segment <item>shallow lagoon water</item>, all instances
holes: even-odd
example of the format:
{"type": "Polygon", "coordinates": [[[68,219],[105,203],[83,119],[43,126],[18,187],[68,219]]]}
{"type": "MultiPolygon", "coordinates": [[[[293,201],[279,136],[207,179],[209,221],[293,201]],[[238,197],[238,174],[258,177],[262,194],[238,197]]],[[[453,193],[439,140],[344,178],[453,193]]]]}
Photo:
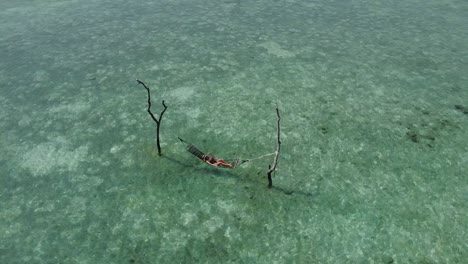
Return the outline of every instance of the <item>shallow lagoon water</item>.
{"type": "Polygon", "coordinates": [[[293,1],[93,1],[2,1],[0,8],[0,263],[463,263],[468,257],[467,231],[468,227],[468,76],[468,4],[462,1],[293,1]],[[232,170],[209,167],[187,152],[176,136],[180,136],[202,150],[223,158],[254,158],[274,151],[276,139],[275,102],[281,111],[282,150],[271,190],[267,188],[266,171],[273,157],[252,161],[232,170]],[[162,98],[169,107],[162,120],[161,134],[163,157],[156,155],[155,126],[146,111],[146,92],[134,79],[143,80],[152,90],[153,112],[160,113],[162,98]]]}

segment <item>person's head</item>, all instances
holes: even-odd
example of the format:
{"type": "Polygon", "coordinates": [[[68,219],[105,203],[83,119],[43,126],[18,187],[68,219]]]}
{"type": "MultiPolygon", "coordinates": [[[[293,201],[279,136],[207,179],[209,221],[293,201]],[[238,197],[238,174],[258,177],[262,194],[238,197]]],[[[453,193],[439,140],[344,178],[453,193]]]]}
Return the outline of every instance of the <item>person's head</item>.
{"type": "Polygon", "coordinates": [[[209,155],[205,155],[204,158],[205,161],[210,162],[210,163],[214,161],[214,160],[213,156],[209,155]]]}

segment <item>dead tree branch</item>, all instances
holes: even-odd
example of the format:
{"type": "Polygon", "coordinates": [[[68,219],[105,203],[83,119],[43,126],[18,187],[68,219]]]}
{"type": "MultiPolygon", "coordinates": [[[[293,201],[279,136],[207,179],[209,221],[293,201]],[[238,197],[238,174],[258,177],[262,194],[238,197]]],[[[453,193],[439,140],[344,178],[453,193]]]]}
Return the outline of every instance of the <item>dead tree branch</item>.
{"type": "Polygon", "coordinates": [[[280,152],[281,143],[280,136],[280,115],[279,111],[278,106],[276,103],[275,110],[276,108],[277,120],[277,148],[275,152],[275,156],[273,164],[273,166],[269,165],[268,168],[269,169],[267,173],[268,180],[269,184],[268,183],[268,188],[272,188],[272,175],[271,175],[276,169],[280,152]]]}
{"type": "Polygon", "coordinates": [[[160,140],[160,126],[163,115],[167,109],[167,107],[164,100],[162,100],[162,104],[164,108],[160,113],[159,118],[158,120],[151,111],[151,102],[150,89],[141,81],[137,79],[136,81],[140,84],[147,90],[148,106],[147,111],[153,120],[156,124],[156,142],[158,151],[158,155],[160,156],[162,155],[161,151],[160,140]]]}

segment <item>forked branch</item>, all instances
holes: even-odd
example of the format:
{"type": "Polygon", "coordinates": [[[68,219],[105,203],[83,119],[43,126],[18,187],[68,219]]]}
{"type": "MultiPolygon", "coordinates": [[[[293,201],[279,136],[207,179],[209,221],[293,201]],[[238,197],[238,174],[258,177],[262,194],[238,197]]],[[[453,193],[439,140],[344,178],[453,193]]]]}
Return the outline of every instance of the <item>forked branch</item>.
{"type": "Polygon", "coordinates": [[[148,104],[147,111],[153,120],[156,124],[156,142],[158,151],[158,155],[160,156],[162,155],[161,151],[160,140],[160,126],[163,115],[167,109],[167,107],[164,100],[162,100],[162,104],[164,108],[160,113],[159,118],[158,120],[154,115],[151,110],[151,99],[150,90],[146,85],[146,84],[141,81],[137,79],[136,81],[144,87],[147,91],[147,95],[148,101],[147,99],[148,104]]]}

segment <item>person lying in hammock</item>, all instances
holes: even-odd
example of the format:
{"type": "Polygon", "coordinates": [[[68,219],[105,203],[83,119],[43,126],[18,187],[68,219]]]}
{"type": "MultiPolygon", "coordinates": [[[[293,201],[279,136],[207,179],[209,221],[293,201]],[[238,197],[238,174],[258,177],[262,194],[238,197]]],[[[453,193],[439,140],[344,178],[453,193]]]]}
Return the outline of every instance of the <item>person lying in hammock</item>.
{"type": "Polygon", "coordinates": [[[222,166],[220,167],[234,168],[235,166],[235,162],[232,164],[222,159],[216,159],[209,151],[208,154],[202,156],[202,160],[206,162],[208,164],[215,167],[222,166]]]}
{"type": "Polygon", "coordinates": [[[180,141],[187,144],[186,150],[205,162],[206,163],[212,166],[217,167],[234,168],[239,164],[239,160],[235,160],[231,163],[224,160],[215,158],[209,151],[208,154],[205,154],[199,150],[193,145],[192,144],[185,141],[179,137],[178,137],[180,141]]]}

